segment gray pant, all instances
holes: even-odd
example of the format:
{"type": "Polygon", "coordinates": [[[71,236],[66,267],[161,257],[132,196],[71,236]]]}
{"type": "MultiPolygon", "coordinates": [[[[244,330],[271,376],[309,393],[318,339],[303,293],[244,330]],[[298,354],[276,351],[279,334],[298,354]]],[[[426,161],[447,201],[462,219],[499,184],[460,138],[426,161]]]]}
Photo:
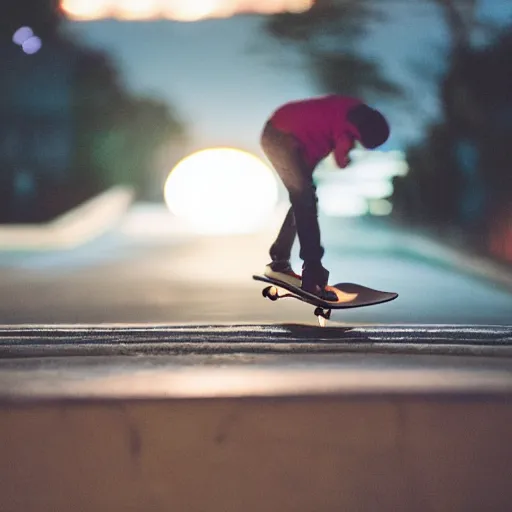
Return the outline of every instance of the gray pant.
{"type": "Polygon", "coordinates": [[[313,169],[309,169],[301,156],[301,149],[300,144],[292,135],[283,133],[278,130],[269,121],[264,128],[261,138],[261,146],[288,191],[291,207],[287,214],[277,237],[270,250],[271,261],[289,261],[296,234],[298,235],[300,246],[300,258],[307,264],[319,264],[323,256],[324,250],[321,244],[318,218],[316,188],[312,178],[313,169]]]}

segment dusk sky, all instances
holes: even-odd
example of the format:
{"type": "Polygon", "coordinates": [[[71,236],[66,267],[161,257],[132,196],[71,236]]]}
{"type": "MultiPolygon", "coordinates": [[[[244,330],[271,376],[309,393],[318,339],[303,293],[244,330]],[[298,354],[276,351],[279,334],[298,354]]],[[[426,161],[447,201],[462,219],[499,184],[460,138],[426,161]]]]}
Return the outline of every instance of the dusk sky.
{"type": "MultiPolygon", "coordinates": [[[[142,95],[156,96],[172,104],[189,124],[193,134],[195,149],[218,145],[226,145],[258,152],[259,133],[268,115],[282,103],[319,94],[297,54],[273,41],[266,38],[260,29],[262,16],[240,16],[231,19],[181,23],[167,21],[151,22],[132,22],[104,21],[68,23],[67,30],[86,44],[105,50],[114,60],[131,90],[142,95]]],[[[382,62],[390,77],[406,86],[408,99],[400,104],[384,103],[379,105],[390,117],[394,134],[383,149],[402,149],[407,141],[419,136],[424,120],[436,114],[435,89],[410,66],[415,63],[424,67],[441,70],[443,66],[443,47],[446,43],[446,30],[437,8],[428,2],[395,1],[382,2],[387,8],[387,20],[369,27],[368,37],[360,47],[363,52],[382,62]]],[[[480,15],[505,23],[512,22],[512,3],[508,0],[485,0],[480,3],[480,15]]]]}

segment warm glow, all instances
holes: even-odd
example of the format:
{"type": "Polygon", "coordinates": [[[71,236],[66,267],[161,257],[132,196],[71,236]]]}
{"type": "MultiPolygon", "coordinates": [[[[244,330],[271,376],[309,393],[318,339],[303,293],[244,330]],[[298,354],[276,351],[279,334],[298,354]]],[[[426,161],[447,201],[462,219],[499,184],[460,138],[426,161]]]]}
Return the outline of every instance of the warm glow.
{"type": "Polygon", "coordinates": [[[174,0],[176,1],[168,2],[163,14],[168,18],[180,21],[195,21],[214,16],[222,9],[223,5],[230,3],[223,0],[206,0],[184,1],[174,0]]]}
{"type": "Polygon", "coordinates": [[[110,12],[110,2],[107,0],[61,0],[61,7],[65,14],[67,14],[72,19],[80,21],[101,19],[109,16],[110,12]]]}
{"type": "Polygon", "coordinates": [[[310,9],[312,6],[314,2],[311,0],[292,0],[289,4],[287,10],[294,13],[299,13],[304,12],[310,9]]]}
{"type": "Polygon", "coordinates": [[[159,17],[160,11],[160,0],[124,0],[116,5],[114,13],[117,18],[128,20],[135,20],[154,19],[159,17]]]}
{"type": "Polygon", "coordinates": [[[122,20],[140,20],[164,18],[180,21],[194,21],[202,19],[220,17],[228,17],[240,13],[250,13],[271,14],[279,12],[304,12],[312,7],[314,0],[61,0],[61,8],[70,19],[82,21],[113,17],[122,20]]]}
{"type": "Polygon", "coordinates": [[[272,171],[257,157],[244,151],[227,148],[214,148],[197,152],[179,162],[167,179],[164,192],[166,202],[171,212],[186,221],[196,232],[208,234],[247,233],[257,230],[269,217],[276,205],[278,196],[277,182],[272,171]]]}

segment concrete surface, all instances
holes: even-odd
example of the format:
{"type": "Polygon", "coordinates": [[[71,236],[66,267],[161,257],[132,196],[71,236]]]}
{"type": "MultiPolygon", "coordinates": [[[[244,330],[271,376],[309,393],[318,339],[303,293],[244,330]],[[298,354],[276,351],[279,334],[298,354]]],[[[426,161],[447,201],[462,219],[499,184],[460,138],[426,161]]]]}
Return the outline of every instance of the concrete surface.
{"type": "Polygon", "coordinates": [[[469,271],[454,258],[446,260],[408,245],[403,233],[378,225],[349,221],[327,224],[323,230],[332,282],[353,281],[401,294],[393,303],[334,314],[326,329],[316,328],[312,308],[292,300],[273,303],[261,297],[261,286],[249,278],[267,262],[266,251],[276,231],[272,228],[252,237],[196,238],[173,224],[162,212],[134,207],[115,232],[70,251],[1,253],[0,258],[0,454],[0,508],[1,512],[90,511],[305,511],[509,511],[512,495],[509,476],[512,472],[512,296],[505,287],[469,271]]]}
{"type": "Polygon", "coordinates": [[[176,355],[261,354],[310,354],[321,353],[332,354],[357,352],[462,355],[489,355],[506,356],[512,353],[512,327],[500,326],[464,326],[434,325],[416,326],[412,325],[317,327],[302,324],[242,325],[118,325],[97,326],[83,325],[30,326],[5,326],[0,329],[0,357],[5,358],[25,357],[86,356],[130,355],[145,356],[160,354],[176,355]]]}
{"type": "MultiPolygon", "coordinates": [[[[251,274],[261,272],[268,261],[267,252],[281,218],[277,217],[263,232],[254,235],[217,237],[193,236],[162,210],[139,206],[133,208],[116,230],[92,243],[67,251],[49,251],[37,254],[24,252],[0,254],[0,324],[194,323],[198,324],[241,323],[316,323],[312,307],[291,299],[274,302],[261,298],[261,284],[251,280],[251,274]]],[[[456,260],[449,263],[407,245],[407,238],[402,232],[386,227],[357,220],[322,220],[326,251],[325,264],[331,271],[331,282],[356,282],[377,289],[399,293],[399,298],[390,303],[359,309],[332,312],[332,320],[337,325],[414,324],[511,325],[512,293],[492,282],[467,272],[466,267],[459,268],[456,260]]],[[[295,251],[294,264],[298,269],[300,264],[295,251]]]]}
{"type": "Polygon", "coordinates": [[[439,399],[432,396],[308,397],[221,398],[211,401],[196,399],[138,400],[43,402],[36,407],[24,403],[1,410],[0,447],[3,462],[0,468],[0,507],[3,512],[116,511],[259,512],[266,510],[285,512],[362,511],[395,511],[399,510],[460,512],[487,510],[502,512],[510,511],[512,459],[512,410],[510,397],[453,395],[439,399]]]}

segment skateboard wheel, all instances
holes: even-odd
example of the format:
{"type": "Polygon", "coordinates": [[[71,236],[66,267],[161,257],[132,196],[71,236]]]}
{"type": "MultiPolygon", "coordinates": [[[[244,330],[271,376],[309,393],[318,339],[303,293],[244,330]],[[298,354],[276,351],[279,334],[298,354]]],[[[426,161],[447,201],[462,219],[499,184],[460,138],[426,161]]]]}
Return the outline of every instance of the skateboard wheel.
{"type": "Polygon", "coordinates": [[[273,301],[277,300],[278,298],[278,294],[277,289],[273,286],[269,286],[262,290],[262,293],[263,297],[267,298],[273,301]]]}

